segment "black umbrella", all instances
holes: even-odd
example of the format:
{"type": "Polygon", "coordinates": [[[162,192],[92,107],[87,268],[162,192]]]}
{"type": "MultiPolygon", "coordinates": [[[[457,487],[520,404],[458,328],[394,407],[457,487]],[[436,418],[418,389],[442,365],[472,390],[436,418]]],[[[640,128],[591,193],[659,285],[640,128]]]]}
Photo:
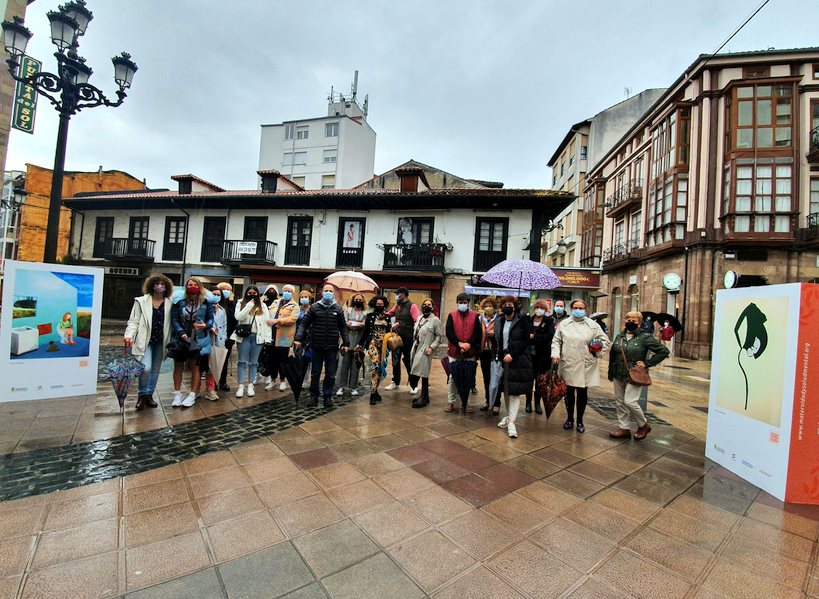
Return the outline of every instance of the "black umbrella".
{"type": "Polygon", "coordinates": [[[644,320],[648,320],[657,321],[658,319],[658,314],[654,312],[648,311],[641,311],[644,320]]]}
{"type": "Polygon", "coordinates": [[[302,352],[295,352],[291,351],[287,357],[280,363],[280,370],[287,381],[294,395],[295,402],[298,402],[303,386],[305,372],[303,367],[302,352]]]}
{"type": "Polygon", "coordinates": [[[462,402],[462,407],[465,413],[471,391],[475,384],[477,362],[473,360],[460,359],[462,360],[456,360],[450,363],[450,375],[453,379],[457,390],[462,402]]]}
{"type": "Polygon", "coordinates": [[[660,313],[656,315],[656,320],[661,323],[668,321],[676,333],[682,330],[682,326],[679,320],[674,316],[670,314],[666,313],[660,313]]]}

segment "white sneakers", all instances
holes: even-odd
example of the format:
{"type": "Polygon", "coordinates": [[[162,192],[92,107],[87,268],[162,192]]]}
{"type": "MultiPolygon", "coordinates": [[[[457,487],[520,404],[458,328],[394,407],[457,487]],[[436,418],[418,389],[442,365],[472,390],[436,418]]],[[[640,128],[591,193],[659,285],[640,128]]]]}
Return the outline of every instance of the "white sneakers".
{"type": "Polygon", "coordinates": [[[392,391],[397,389],[398,387],[395,382],[391,382],[385,389],[387,391],[392,391]]]}
{"type": "Polygon", "coordinates": [[[344,388],[342,387],[341,387],[337,390],[336,395],[337,396],[343,396],[344,392],[344,388]]]}
{"type": "Polygon", "coordinates": [[[197,397],[196,393],[190,392],[185,399],[181,401],[181,406],[187,408],[192,407],[195,403],[197,397]]]}
{"type": "Polygon", "coordinates": [[[215,390],[209,390],[204,394],[204,398],[210,401],[216,401],[220,398],[215,390]]]}
{"type": "Polygon", "coordinates": [[[500,421],[497,426],[500,428],[506,428],[509,424],[509,418],[507,417],[503,417],[500,421]]]}
{"type": "Polygon", "coordinates": [[[352,389],[350,395],[354,397],[358,396],[359,394],[358,390],[356,389],[352,389]]]}
{"type": "Polygon", "coordinates": [[[416,395],[418,392],[418,387],[410,387],[410,394],[412,395],[416,395]]]}
{"type": "Polygon", "coordinates": [[[173,400],[171,406],[172,407],[180,407],[182,404],[182,395],[181,391],[174,391],[173,394],[173,400]]]}
{"type": "Polygon", "coordinates": [[[281,391],[285,391],[287,387],[287,384],[285,380],[282,380],[278,388],[280,392],[281,391]]]}
{"type": "Polygon", "coordinates": [[[271,382],[272,383],[269,383],[263,388],[268,391],[272,390],[275,386],[275,384],[271,382]]]}
{"type": "Polygon", "coordinates": [[[238,398],[242,398],[244,395],[244,386],[242,385],[238,385],[235,395],[238,398]]]}
{"type": "Polygon", "coordinates": [[[250,382],[247,386],[247,395],[250,397],[254,396],[255,394],[254,384],[250,382]]]}
{"type": "Polygon", "coordinates": [[[514,422],[509,421],[508,426],[508,434],[509,438],[517,438],[517,433],[516,428],[514,422]]]}

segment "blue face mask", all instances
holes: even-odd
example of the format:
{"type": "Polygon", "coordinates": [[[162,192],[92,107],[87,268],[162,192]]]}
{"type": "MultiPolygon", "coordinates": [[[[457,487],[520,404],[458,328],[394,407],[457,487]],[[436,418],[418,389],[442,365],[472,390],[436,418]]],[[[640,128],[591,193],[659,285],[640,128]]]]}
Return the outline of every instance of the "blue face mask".
{"type": "Polygon", "coordinates": [[[231,291],[229,290],[221,290],[221,293],[224,298],[229,298],[231,293],[231,291]]]}
{"type": "Polygon", "coordinates": [[[573,309],[572,312],[572,316],[575,318],[580,319],[585,317],[587,312],[583,309],[573,309]]]}
{"type": "Polygon", "coordinates": [[[310,301],[310,299],[306,297],[302,297],[301,299],[300,297],[300,304],[303,306],[308,305],[310,301]]]}
{"type": "Polygon", "coordinates": [[[461,312],[466,312],[469,308],[468,304],[458,304],[458,310],[461,312]]]}
{"type": "Polygon", "coordinates": [[[396,302],[400,302],[401,298],[401,296],[396,294],[395,296],[395,300],[396,302]]]}
{"type": "Polygon", "coordinates": [[[288,301],[292,299],[292,292],[288,291],[283,291],[282,296],[282,298],[286,301],[288,301]]]}
{"type": "Polygon", "coordinates": [[[563,315],[565,311],[563,307],[557,307],[557,305],[554,309],[555,314],[561,316],[563,315]]]}
{"type": "Polygon", "coordinates": [[[333,292],[329,291],[325,291],[324,293],[323,291],[322,299],[324,303],[328,304],[332,302],[334,298],[334,296],[333,292]]]}

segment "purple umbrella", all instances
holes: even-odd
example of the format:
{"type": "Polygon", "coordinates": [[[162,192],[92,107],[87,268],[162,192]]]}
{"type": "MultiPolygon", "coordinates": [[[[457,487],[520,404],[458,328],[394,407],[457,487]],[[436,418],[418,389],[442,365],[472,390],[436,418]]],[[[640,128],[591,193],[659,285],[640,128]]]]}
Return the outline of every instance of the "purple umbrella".
{"type": "Polygon", "coordinates": [[[521,259],[503,260],[493,267],[481,277],[481,282],[493,284],[509,288],[516,288],[530,291],[539,290],[550,290],[560,286],[560,281],[550,268],[543,264],[529,260],[521,259]]]}

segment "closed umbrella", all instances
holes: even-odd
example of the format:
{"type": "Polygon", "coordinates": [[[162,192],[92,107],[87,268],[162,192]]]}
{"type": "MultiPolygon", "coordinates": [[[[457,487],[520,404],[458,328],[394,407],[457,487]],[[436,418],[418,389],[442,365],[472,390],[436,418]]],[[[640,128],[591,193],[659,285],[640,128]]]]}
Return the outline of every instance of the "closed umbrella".
{"type": "Polygon", "coordinates": [[[301,352],[296,353],[291,349],[287,357],[279,364],[281,372],[289,384],[294,396],[295,401],[298,403],[304,382],[304,372],[303,361],[301,352]]]}
{"type": "Polygon", "coordinates": [[[490,404],[494,402],[494,398],[497,396],[503,377],[504,367],[502,361],[492,361],[490,367],[490,380],[487,397],[490,404]]]}
{"type": "Polygon", "coordinates": [[[213,375],[214,379],[218,381],[224,366],[228,353],[227,347],[212,345],[208,358],[208,364],[211,374],[213,375]]]}
{"type": "Polygon", "coordinates": [[[560,280],[548,266],[531,260],[519,259],[503,260],[493,267],[480,278],[482,282],[489,283],[510,288],[516,287],[520,290],[547,290],[554,289],[560,286],[560,280]]]}
{"type": "Polygon", "coordinates": [[[132,382],[140,376],[144,369],[144,365],[134,357],[128,354],[128,349],[126,345],[123,351],[123,356],[115,358],[107,364],[107,371],[115,391],[121,411],[124,414],[124,404],[132,382]]]}
{"type": "Polygon", "coordinates": [[[473,360],[460,359],[462,360],[456,360],[450,363],[450,375],[455,383],[455,385],[462,403],[462,409],[465,413],[472,388],[475,386],[475,377],[477,366],[477,362],[473,360]]]}
{"type": "Polygon", "coordinates": [[[327,283],[334,285],[337,289],[363,293],[375,293],[379,291],[379,286],[374,280],[360,272],[356,271],[338,271],[327,276],[324,280],[327,283]]]}

